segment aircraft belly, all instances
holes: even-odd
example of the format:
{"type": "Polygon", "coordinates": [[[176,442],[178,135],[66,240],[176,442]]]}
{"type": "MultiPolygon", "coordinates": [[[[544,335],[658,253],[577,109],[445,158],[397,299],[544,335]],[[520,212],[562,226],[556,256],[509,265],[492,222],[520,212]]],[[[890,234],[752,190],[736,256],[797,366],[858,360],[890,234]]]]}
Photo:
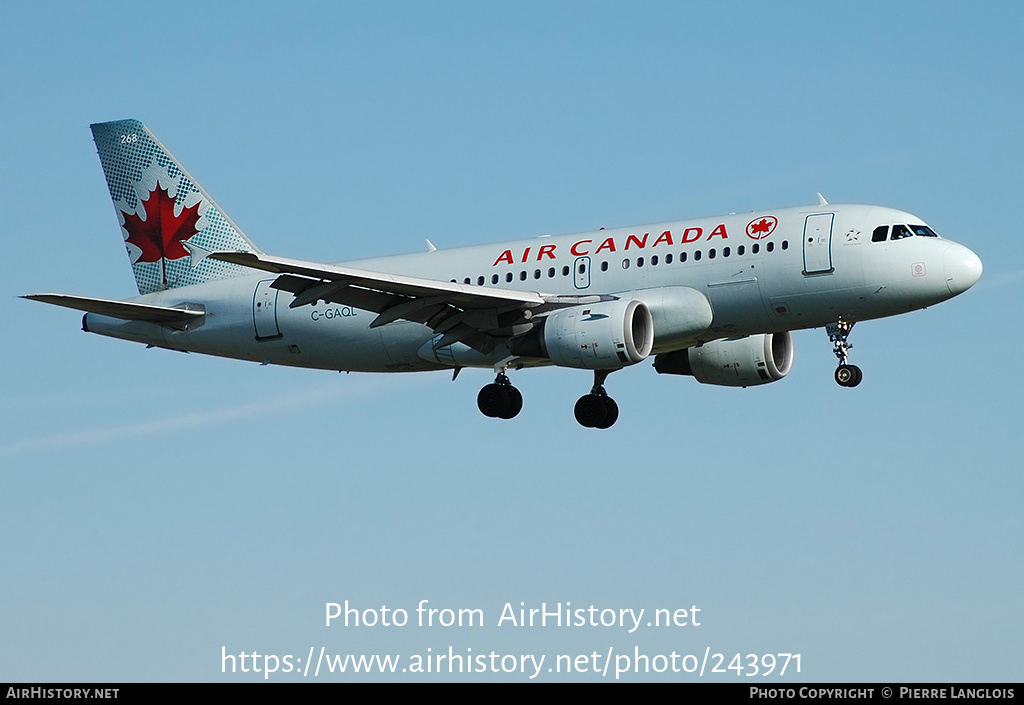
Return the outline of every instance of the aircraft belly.
{"type": "Polygon", "coordinates": [[[378,371],[427,370],[440,368],[419,358],[416,352],[430,332],[417,324],[393,324],[370,330],[369,323],[377,314],[346,306],[324,303],[292,309],[283,303],[276,308],[276,324],[268,325],[250,304],[251,296],[240,299],[215,301],[207,305],[210,316],[205,325],[193,331],[180,333],[157,325],[133,323],[130,331],[125,331],[124,322],[109,319],[122,333],[102,331],[107,334],[176,349],[252,361],[299,367],[373,372],[378,371]]]}
{"type": "Polygon", "coordinates": [[[420,348],[433,336],[432,331],[425,325],[408,321],[397,321],[379,328],[383,345],[389,360],[387,370],[399,371],[406,370],[410,371],[440,369],[445,367],[437,363],[424,360],[419,354],[420,348]]]}
{"type": "Polygon", "coordinates": [[[375,329],[369,329],[369,323],[376,317],[375,313],[338,304],[321,302],[316,305],[280,309],[284,314],[281,319],[282,338],[259,343],[277,354],[270,361],[279,364],[356,371],[391,371],[437,369],[416,356],[416,352],[427,335],[423,334],[407,343],[408,354],[402,355],[402,344],[407,336],[397,333],[396,329],[423,328],[416,324],[392,324],[375,329]]]}
{"type": "Polygon", "coordinates": [[[796,329],[820,326],[836,320],[840,317],[852,320],[860,320],[873,317],[870,313],[872,309],[871,292],[866,286],[822,292],[791,294],[770,297],[769,302],[773,315],[773,319],[787,329],[796,329]]]}

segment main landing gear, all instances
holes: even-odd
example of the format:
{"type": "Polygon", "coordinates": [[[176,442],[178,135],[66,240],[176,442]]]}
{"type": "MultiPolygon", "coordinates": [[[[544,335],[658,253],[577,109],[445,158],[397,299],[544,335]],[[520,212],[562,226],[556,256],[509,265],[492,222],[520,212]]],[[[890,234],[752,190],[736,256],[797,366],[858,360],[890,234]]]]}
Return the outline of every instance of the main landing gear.
{"type": "Polygon", "coordinates": [[[577,421],[584,427],[606,429],[614,424],[618,416],[618,407],[614,400],[608,396],[603,384],[611,370],[595,370],[595,383],[590,393],[581,397],[577,402],[574,410],[577,421]]]}
{"type": "Polygon", "coordinates": [[[858,366],[848,364],[848,350],[854,347],[847,342],[854,323],[840,320],[835,324],[831,324],[826,328],[830,339],[834,344],[834,352],[840,363],[835,372],[834,376],[836,381],[840,386],[849,387],[856,387],[862,380],[862,372],[858,366]]]}
{"type": "MultiPolygon", "coordinates": [[[[615,401],[608,396],[603,384],[611,370],[596,370],[594,385],[590,393],[580,398],[575,405],[575,417],[583,427],[605,429],[611,427],[618,418],[618,407],[615,401]]],[[[478,407],[484,415],[494,418],[511,419],[518,415],[523,405],[523,397],[519,390],[514,387],[504,372],[499,372],[494,382],[482,388],[478,395],[478,407]]]]}
{"type": "Polygon", "coordinates": [[[514,418],[521,410],[523,405],[523,396],[511,383],[505,373],[501,372],[497,376],[495,382],[482,388],[478,395],[478,406],[481,412],[488,417],[508,419],[514,418]]]}

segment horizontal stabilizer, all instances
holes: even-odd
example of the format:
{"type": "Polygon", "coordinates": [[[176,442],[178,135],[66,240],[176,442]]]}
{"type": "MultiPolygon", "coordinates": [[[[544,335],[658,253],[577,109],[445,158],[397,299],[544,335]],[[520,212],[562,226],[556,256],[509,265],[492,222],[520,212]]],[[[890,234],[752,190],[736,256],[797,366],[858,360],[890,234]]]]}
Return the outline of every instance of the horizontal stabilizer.
{"type": "Polygon", "coordinates": [[[96,314],[132,321],[142,321],[179,327],[205,316],[205,310],[193,310],[111,300],[56,294],[35,294],[20,297],[27,299],[56,305],[96,314]]]}

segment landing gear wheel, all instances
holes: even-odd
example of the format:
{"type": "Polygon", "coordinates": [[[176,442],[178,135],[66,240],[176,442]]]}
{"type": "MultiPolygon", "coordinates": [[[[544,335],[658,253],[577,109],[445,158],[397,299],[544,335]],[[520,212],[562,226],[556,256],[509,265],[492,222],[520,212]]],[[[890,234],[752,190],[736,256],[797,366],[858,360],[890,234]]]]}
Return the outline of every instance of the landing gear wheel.
{"type": "Polygon", "coordinates": [[[484,415],[493,418],[512,419],[521,411],[523,404],[523,398],[519,390],[512,386],[506,376],[502,373],[495,382],[482,388],[478,395],[478,407],[484,415]]]}
{"type": "Polygon", "coordinates": [[[604,390],[603,383],[610,371],[600,370],[595,372],[595,384],[591,392],[578,400],[574,409],[576,419],[583,427],[592,428],[607,429],[615,423],[619,413],[617,404],[604,390]]]}
{"type": "Polygon", "coordinates": [[[839,363],[834,376],[836,381],[840,386],[849,387],[856,387],[862,380],[863,376],[859,367],[848,364],[848,352],[853,346],[848,343],[848,338],[852,330],[854,323],[840,320],[836,323],[825,326],[831,340],[834,344],[834,354],[838,357],[839,363]]]}
{"type": "Polygon", "coordinates": [[[600,397],[604,410],[604,416],[600,423],[595,424],[595,428],[606,429],[612,426],[616,421],[618,417],[618,407],[616,403],[610,396],[600,397]]]}
{"type": "Polygon", "coordinates": [[[616,403],[611,397],[594,394],[586,394],[577,401],[574,411],[577,420],[583,427],[605,429],[612,426],[618,418],[618,407],[616,403]]]}
{"type": "Polygon", "coordinates": [[[855,387],[862,381],[863,375],[859,367],[854,365],[842,364],[836,369],[835,376],[835,380],[840,386],[849,387],[855,387]]]}
{"type": "Polygon", "coordinates": [[[523,406],[523,398],[521,392],[513,386],[509,385],[507,388],[508,400],[508,405],[498,417],[505,419],[511,419],[518,415],[523,406]]]}
{"type": "Polygon", "coordinates": [[[603,420],[604,411],[600,401],[600,397],[591,394],[580,397],[574,408],[574,414],[576,419],[582,426],[590,428],[596,427],[597,422],[603,420]]]}

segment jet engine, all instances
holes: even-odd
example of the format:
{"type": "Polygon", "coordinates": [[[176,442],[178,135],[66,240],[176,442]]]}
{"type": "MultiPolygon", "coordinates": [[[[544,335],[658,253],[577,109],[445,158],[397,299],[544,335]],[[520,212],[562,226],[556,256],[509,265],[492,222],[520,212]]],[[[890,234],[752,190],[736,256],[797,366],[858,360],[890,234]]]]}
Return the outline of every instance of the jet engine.
{"type": "Polygon", "coordinates": [[[793,354],[792,338],[789,332],[770,334],[762,334],[714,341],[700,346],[658,355],[655,359],[655,368],[659,373],[692,375],[701,383],[728,386],[750,386],[764,384],[782,379],[789,371],[792,364],[793,354]]]}
{"type": "Polygon", "coordinates": [[[654,340],[654,325],[652,315],[648,307],[640,301],[619,299],[557,310],[549,314],[526,335],[511,341],[510,350],[514,355],[550,359],[555,365],[586,369],[616,369],[642,361],[650,354],[654,340]]]}

